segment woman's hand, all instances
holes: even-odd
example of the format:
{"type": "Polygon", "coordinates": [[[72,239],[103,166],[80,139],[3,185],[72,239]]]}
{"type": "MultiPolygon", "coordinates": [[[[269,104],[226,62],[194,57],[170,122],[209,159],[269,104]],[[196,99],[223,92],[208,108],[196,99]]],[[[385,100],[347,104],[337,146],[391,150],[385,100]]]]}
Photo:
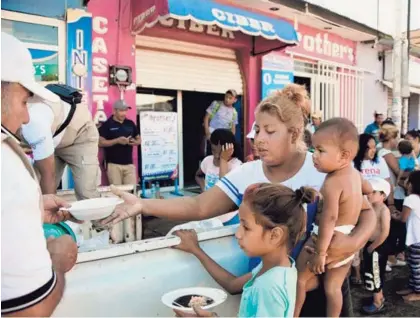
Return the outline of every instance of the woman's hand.
{"type": "Polygon", "coordinates": [[[188,313],[181,310],[175,309],[174,310],[176,317],[217,317],[217,314],[213,312],[211,312],[204,310],[200,307],[196,305],[193,306],[194,312],[195,313],[188,313]]]}
{"type": "Polygon", "coordinates": [[[103,226],[107,225],[110,226],[114,225],[126,219],[139,214],[142,213],[142,208],[143,208],[141,200],[136,195],[121,190],[115,186],[111,185],[111,192],[115,195],[124,200],[124,202],[116,207],[114,211],[110,216],[99,222],[100,225],[103,226]]]}
{"type": "Polygon", "coordinates": [[[69,211],[65,210],[65,209],[70,207],[71,205],[63,199],[57,196],[52,194],[42,196],[43,200],[44,210],[44,217],[43,219],[44,223],[55,224],[60,222],[71,221],[77,223],[83,223],[83,221],[80,221],[74,218],[69,211]]]}
{"type": "Polygon", "coordinates": [[[234,145],[231,143],[227,143],[229,144],[222,145],[222,147],[220,157],[223,160],[227,161],[227,162],[231,160],[234,150],[234,145]]]}
{"type": "Polygon", "coordinates": [[[193,254],[201,248],[199,246],[197,234],[195,230],[179,230],[172,233],[177,236],[181,239],[181,243],[178,245],[173,248],[177,249],[193,254]]]}

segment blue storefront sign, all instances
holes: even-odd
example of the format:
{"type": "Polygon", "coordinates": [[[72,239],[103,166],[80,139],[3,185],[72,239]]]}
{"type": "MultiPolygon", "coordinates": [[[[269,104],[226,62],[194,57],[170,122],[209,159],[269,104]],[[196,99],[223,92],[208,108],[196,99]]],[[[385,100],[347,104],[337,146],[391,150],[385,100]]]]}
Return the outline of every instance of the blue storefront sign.
{"type": "MultiPolygon", "coordinates": [[[[71,86],[80,90],[83,95],[82,104],[78,107],[88,107],[90,111],[92,107],[92,15],[85,11],[78,9],[67,9],[67,85],[71,86]]],[[[73,188],[73,180],[69,171],[69,188],[73,188]]]]}
{"type": "Polygon", "coordinates": [[[274,92],[281,89],[289,83],[293,83],[294,79],[293,68],[293,60],[289,57],[280,55],[274,52],[266,55],[263,58],[261,79],[262,81],[261,92],[262,90],[262,99],[268,96],[274,92]]]}

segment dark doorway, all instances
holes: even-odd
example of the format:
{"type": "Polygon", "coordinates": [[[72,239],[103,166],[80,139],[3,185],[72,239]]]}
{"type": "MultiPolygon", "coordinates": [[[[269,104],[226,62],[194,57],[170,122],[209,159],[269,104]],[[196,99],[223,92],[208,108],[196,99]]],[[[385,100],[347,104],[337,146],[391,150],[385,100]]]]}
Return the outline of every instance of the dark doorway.
{"type": "Polygon", "coordinates": [[[224,100],[224,94],[206,93],[198,92],[182,91],[183,101],[182,100],[183,111],[183,146],[184,168],[184,186],[187,187],[196,185],[195,178],[195,174],[203,157],[203,146],[204,133],[203,120],[206,113],[206,110],[214,100],[224,100]]]}
{"type": "Polygon", "coordinates": [[[310,94],[311,90],[311,79],[307,77],[303,77],[295,76],[294,79],[294,83],[301,85],[304,85],[306,89],[310,94]]]}

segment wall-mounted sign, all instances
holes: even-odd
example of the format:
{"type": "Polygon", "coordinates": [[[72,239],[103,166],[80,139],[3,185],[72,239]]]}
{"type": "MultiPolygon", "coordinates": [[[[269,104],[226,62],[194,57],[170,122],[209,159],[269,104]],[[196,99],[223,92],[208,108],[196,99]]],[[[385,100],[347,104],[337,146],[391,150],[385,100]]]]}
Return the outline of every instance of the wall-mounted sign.
{"type": "Polygon", "coordinates": [[[54,81],[58,81],[59,77],[58,76],[58,53],[55,51],[37,49],[29,48],[33,61],[33,69],[35,77],[37,81],[47,82],[54,81]]]}
{"type": "Polygon", "coordinates": [[[288,84],[294,82],[293,65],[293,60],[289,57],[279,54],[281,53],[272,52],[272,53],[265,55],[262,60],[262,77],[261,75],[262,83],[262,99],[268,96],[274,92],[281,89],[288,84]]]}
{"type": "Polygon", "coordinates": [[[83,10],[77,9],[67,9],[67,84],[82,91],[83,96],[82,103],[91,110],[92,106],[91,90],[92,88],[92,18],[91,14],[83,10]]]}

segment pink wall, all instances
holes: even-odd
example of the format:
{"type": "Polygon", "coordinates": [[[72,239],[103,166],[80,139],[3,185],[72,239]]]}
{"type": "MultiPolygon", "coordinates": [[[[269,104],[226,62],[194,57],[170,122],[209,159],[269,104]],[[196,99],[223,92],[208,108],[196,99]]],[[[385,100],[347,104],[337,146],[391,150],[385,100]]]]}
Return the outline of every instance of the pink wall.
{"type": "MultiPolygon", "coordinates": [[[[92,108],[93,116],[96,122],[103,121],[112,114],[112,106],[115,101],[120,98],[120,92],[116,86],[109,86],[108,79],[108,65],[120,65],[131,66],[133,70],[133,81],[135,84],[135,65],[134,38],[131,36],[130,25],[131,18],[130,5],[131,0],[91,0],[88,4],[88,11],[92,13],[93,17],[93,42],[92,46],[93,54],[93,74],[92,97],[93,103],[92,108]]],[[[126,90],[125,97],[126,102],[133,107],[128,114],[128,118],[136,122],[135,89],[126,90]]],[[[133,159],[136,166],[138,161],[137,148],[133,149],[133,159]]],[[[106,174],[102,172],[102,180],[103,184],[107,184],[106,174]]],[[[103,156],[102,151],[100,157],[101,163],[103,156]]]]}

